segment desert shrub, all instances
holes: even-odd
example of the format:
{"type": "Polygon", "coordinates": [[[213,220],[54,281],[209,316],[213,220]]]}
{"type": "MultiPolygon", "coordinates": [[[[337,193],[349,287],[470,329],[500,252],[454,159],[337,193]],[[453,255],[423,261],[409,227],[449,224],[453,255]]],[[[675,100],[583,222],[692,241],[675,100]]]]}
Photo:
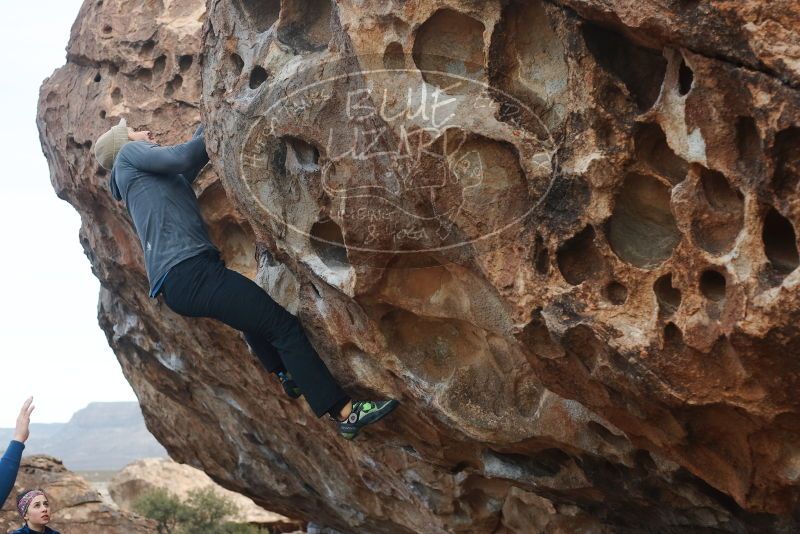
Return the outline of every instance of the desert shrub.
{"type": "Polygon", "coordinates": [[[141,515],[154,520],[157,522],[157,530],[159,534],[174,534],[178,532],[179,525],[183,522],[188,511],[186,507],[177,496],[161,488],[157,488],[142,495],[135,500],[133,504],[134,511],[141,515]]]}
{"type": "Polygon", "coordinates": [[[134,511],[156,521],[159,534],[188,534],[192,533],[217,534],[256,534],[260,531],[254,526],[234,523],[227,521],[239,511],[234,502],[216,492],[212,487],[190,491],[185,501],[181,501],[177,496],[164,489],[155,489],[139,497],[134,503],[134,511]]]}
{"type": "Polygon", "coordinates": [[[223,527],[223,532],[226,534],[267,534],[269,531],[259,529],[255,526],[247,524],[236,523],[232,523],[228,522],[223,527]]]}
{"type": "Polygon", "coordinates": [[[181,526],[187,532],[201,532],[211,534],[225,534],[225,520],[229,518],[238,512],[237,506],[229,499],[219,495],[212,487],[190,491],[185,504],[189,510],[181,526]]]}

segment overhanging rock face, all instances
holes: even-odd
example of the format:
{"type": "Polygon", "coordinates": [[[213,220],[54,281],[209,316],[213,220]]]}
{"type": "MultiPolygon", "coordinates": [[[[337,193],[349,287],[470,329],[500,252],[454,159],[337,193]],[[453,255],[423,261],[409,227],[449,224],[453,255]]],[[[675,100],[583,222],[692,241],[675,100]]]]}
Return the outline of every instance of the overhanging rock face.
{"type": "Polygon", "coordinates": [[[796,9],[768,10],[764,2],[728,4],[687,2],[261,1],[147,3],[134,11],[124,3],[85,4],[71,38],[68,63],[44,83],[38,121],[55,188],[83,216],[82,240],[101,283],[100,321],[139,397],[150,428],[176,460],[201,467],[219,482],[272,510],[357,532],[552,532],[691,529],[793,531],[800,457],[797,388],[797,337],[800,110],[796,9]],[[198,184],[199,200],[228,263],[256,280],[299,317],[334,374],[353,395],[388,395],[402,400],[401,410],[359,442],[344,443],[300,402],[290,402],[250,356],[237,333],[210,321],[183,319],[147,297],[139,246],[123,207],[111,201],[89,149],[91,141],[120,116],[162,134],[162,143],[185,138],[202,115],[212,164],[198,184]]]}

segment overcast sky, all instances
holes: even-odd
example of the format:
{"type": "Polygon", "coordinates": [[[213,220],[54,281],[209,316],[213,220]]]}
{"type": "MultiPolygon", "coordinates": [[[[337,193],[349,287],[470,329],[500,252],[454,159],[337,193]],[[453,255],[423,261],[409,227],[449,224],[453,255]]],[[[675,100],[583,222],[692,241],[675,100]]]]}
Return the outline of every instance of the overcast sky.
{"type": "Polygon", "coordinates": [[[29,394],[35,396],[34,422],[62,422],[92,401],[136,400],[133,391],[125,380],[96,318],[99,283],[93,275],[78,240],[79,216],[69,204],[57,198],[50,184],[48,167],[40,146],[35,122],[38,93],[42,81],[65,62],[65,51],[70,29],[83,1],[77,0],[37,0],[30,2],[0,0],[1,11],[7,15],[0,33],[0,70],[3,74],[0,86],[0,156],[3,160],[0,181],[0,233],[3,245],[0,266],[2,293],[0,308],[0,427],[13,427],[20,405],[29,394]]]}

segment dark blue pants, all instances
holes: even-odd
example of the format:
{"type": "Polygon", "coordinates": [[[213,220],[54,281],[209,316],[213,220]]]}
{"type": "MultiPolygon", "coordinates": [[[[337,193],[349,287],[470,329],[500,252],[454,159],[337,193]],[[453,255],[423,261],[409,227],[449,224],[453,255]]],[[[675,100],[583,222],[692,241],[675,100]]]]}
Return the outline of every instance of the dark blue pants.
{"type": "Polygon", "coordinates": [[[165,303],[175,312],[185,316],[214,318],[244,333],[246,340],[265,368],[270,372],[289,371],[311,408],[318,417],[330,412],[334,418],[349,400],[309,342],[298,319],[281,307],[259,286],[249,279],[234,271],[227,269],[216,251],[209,251],[184,261],[171,268],[162,286],[165,303]]]}

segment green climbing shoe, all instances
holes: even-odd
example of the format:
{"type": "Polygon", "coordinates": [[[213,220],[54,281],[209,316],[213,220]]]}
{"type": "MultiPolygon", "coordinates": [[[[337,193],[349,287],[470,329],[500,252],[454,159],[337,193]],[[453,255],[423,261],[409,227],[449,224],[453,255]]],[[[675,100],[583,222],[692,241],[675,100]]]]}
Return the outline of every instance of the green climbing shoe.
{"type": "Polygon", "coordinates": [[[290,373],[281,371],[276,373],[283,388],[285,392],[290,398],[294,399],[298,398],[303,394],[293,379],[290,373]]]}
{"type": "Polygon", "coordinates": [[[352,402],[352,411],[348,418],[344,421],[339,421],[339,433],[346,439],[351,440],[356,437],[360,430],[367,425],[374,423],[378,421],[393,411],[400,403],[395,400],[385,400],[381,401],[356,401],[352,402]]]}

